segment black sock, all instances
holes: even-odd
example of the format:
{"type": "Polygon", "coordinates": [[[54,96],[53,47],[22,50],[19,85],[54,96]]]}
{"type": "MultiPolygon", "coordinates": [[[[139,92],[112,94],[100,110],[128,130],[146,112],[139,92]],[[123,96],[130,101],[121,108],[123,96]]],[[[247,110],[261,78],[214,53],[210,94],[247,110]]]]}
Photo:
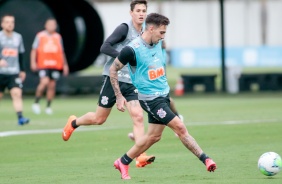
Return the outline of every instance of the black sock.
{"type": "Polygon", "coordinates": [[[179,117],[179,116],[178,112],[175,112],[174,114],[179,117]]]}
{"type": "Polygon", "coordinates": [[[39,103],[41,97],[36,97],[35,99],[35,103],[39,103]]]}
{"type": "Polygon", "coordinates": [[[205,160],[208,158],[210,158],[204,153],[202,153],[199,158],[199,160],[201,160],[205,165],[205,160]]]}
{"type": "Polygon", "coordinates": [[[133,159],[130,158],[130,156],[129,158],[127,154],[124,154],[121,158],[121,162],[125,165],[129,165],[131,163],[133,159]]]}
{"type": "Polygon", "coordinates": [[[76,120],[73,120],[71,124],[72,124],[72,127],[76,129],[77,128],[80,126],[76,125],[76,120]]]}
{"type": "Polygon", "coordinates": [[[18,111],[20,112],[17,112],[18,119],[22,118],[23,117],[22,112],[23,111],[18,111]]]}
{"type": "Polygon", "coordinates": [[[47,103],[47,107],[50,107],[51,105],[52,100],[48,100],[47,103]]]}

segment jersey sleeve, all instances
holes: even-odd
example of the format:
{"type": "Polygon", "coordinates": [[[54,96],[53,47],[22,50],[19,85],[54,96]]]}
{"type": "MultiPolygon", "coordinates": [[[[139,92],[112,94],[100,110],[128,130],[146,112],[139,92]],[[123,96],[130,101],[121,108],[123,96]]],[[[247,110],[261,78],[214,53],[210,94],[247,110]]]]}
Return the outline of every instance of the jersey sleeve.
{"type": "Polygon", "coordinates": [[[123,41],[126,39],[128,33],[128,29],[129,29],[127,24],[123,23],[124,24],[119,25],[114,31],[105,41],[102,45],[100,49],[101,52],[105,54],[114,58],[116,58],[118,56],[119,52],[113,47],[114,45],[123,41]]]}
{"type": "Polygon", "coordinates": [[[127,46],[123,48],[120,53],[118,57],[119,61],[124,65],[126,65],[128,63],[132,66],[136,66],[136,59],[134,50],[129,46],[127,46]]]}
{"type": "Polygon", "coordinates": [[[23,43],[23,39],[21,35],[20,37],[20,42],[19,49],[19,53],[24,53],[25,51],[24,44],[23,43]]]}
{"type": "Polygon", "coordinates": [[[39,45],[39,38],[37,34],[32,45],[32,49],[37,49],[39,45]]]}
{"type": "Polygon", "coordinates": [[[63,40],[60,34],[60,41],[62,48],[63,52],[64,51],[64,47],[63,40]]]}

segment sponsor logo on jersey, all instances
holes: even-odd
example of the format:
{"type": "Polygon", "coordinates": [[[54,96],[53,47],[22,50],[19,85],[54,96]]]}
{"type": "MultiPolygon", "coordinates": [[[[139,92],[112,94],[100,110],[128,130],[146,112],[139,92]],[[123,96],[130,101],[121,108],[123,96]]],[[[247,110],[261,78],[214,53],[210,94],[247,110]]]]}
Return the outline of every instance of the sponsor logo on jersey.
{"type": "Polygon", "coordinates": [[[156,62],[160,61],[160,59],[159,58],[155,56],[153,61],[156,62]]]}
{"type": "Polygon", "coordinates": [[[164,118],[166,115],[167,114],[166,111],[162,110],[164,109],[162,108],[157,111],[157,115],[161,118],[164,118]]]}
{"type": "Polygon", "coordinates": [[[155,69],[151,69],[148,71],[148,75],[150,80],[154,80],[165,75],[165,72],[164,67],[162,67],[155,69]]]}
{"type": "Polygon", "coordinates": [[[133,44],[133,47],[137,48],[141,45],[137,42],[133,44]]]}
{"type": "Polygon", "coordinates": [[[2,56],[5,57],[17,57],[18,55],[18,50],[17,49],[9,48],[3,48],[2,51],[2,56]]]}
{"type": "Polygon", "coordinates": [[[45,43],[45,45],[43,47],[43,52],[48,53],[57,53],[59,49],[57,45],[56,45],[52,39],[48,39],[47,43],[45,43]]]}

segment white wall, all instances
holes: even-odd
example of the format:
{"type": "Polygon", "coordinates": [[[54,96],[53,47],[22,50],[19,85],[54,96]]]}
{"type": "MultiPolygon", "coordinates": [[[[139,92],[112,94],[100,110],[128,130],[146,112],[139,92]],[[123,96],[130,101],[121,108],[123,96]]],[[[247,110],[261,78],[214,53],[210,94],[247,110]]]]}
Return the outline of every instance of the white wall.
{"type": "MultiPolygon", "coordinates": [[[[188,46],[195,47],[216,46],[220,46],[220,27],[219,4],[218,0],[208,0],[206,1],[195,1],[187,2],[179,1],[163,2],[161,5],[156,2],[149,2],[148,13],[161,11],[161,13],[165,15],[170,19],[171,23],[168,29],[166,38],[168,49],[178,47],[188,46]]],[[[261,7],[260,0],[244,0],[240,1],[236,0],[227,0],[225,3],[225,24],[226,42],[227,46],[257,46],[262,44],[260,12],[261,7]]],[[[105,32],[106,37],[110,35],[117,25],[123,22],[130,20],[129,9],[129,2],[115,3],[98,2],[93,5],[99,13],[104,24],[105,32]]],[[[282,45],[282,0],[267,0],[267,7],[268,13],[267,20],[267,45],[282,45]]]]}

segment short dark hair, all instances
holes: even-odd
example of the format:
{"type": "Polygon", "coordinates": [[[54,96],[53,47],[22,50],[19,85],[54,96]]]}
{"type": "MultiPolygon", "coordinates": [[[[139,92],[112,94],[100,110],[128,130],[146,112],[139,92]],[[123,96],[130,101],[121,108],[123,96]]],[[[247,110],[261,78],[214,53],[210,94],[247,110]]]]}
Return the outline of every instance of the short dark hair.
{"type": "Polygon", "coordinates": [[[168,18],[160,14],[156,13],[150,13],[147,17],[145,23],[146,21],[146,26],[147,28],[149,24],[155,25],[155,26],[159,27],[163,25],[169,25],[170,22],[168,18]]]}
{"type": "Polygon", "coordinates": [[[140,4],[144,4],[146,7],[147,9],[147,0],[132,0],[131,4],[130,2],[130,7],[131,11],[133,11],[135,7],[135,5],[140,4]]]}
{"type": "Polygon", "coordinates": [[[1,16],[1,23],[2,23],[4,18],[7,17],[14,17],[15,19],[15,16],[11,14],[3,14],[5,15],[1,16]]]}
{"type": "Polygon", "coordinates": [[[54,21],[53,20],[56,21],[57,21],[54,17],[51,17],[47,18],[45,22],[52,21],[50,20],[54,21]]]}

